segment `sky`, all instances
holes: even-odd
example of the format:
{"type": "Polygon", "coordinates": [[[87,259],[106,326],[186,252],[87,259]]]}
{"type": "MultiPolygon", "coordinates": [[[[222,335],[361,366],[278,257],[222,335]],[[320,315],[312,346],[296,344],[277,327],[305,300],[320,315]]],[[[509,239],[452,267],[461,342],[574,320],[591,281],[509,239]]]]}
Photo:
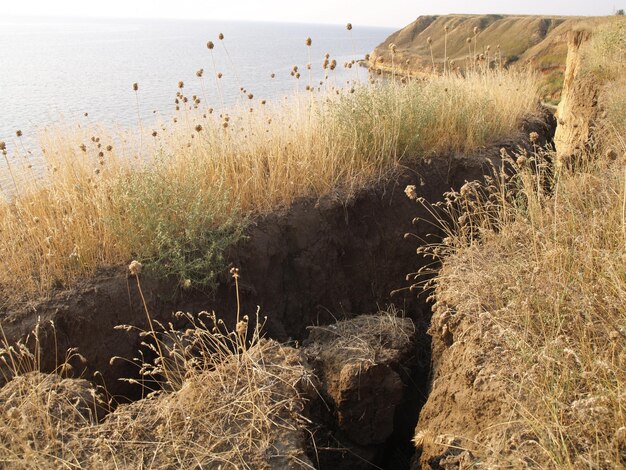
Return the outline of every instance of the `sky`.
{"type": "Polygon", "coordinates": [[[626,8],[626,0],[528,0],[524,1],[500,0],[440,0],[432,2],[413,0],[220,0],[109,0],[102,1],[88,0],[9,0],[0,5],[0,23],[3,16],[31,16],[153,18],[174,18],[316,23],[339,24],[349,22],[357,25],[401,27],[413,21],[417,16],[431,14],[466,13],[530,14],[543,15],[583,15],[597,16],[614,14],[615,9],[626,8]]]}

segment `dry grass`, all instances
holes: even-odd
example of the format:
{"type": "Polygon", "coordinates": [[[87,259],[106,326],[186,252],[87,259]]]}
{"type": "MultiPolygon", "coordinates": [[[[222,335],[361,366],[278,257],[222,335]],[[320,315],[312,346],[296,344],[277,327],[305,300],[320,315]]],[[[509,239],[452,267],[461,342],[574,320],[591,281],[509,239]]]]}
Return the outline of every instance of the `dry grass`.
{"type": "Polygon", "coordinates": [[[415,326],[411,320],[403,317],[403,313],[392,306],[388,310],[379,312],[373,315],[361,315],[353,319],[340,321],[329,326],[319,327],[310,327],[309,342],[323,344],[323,350],[319,353],[330,361],[337,360],[343,364],[351,361],[357,361],[375,364],[386,359],[390,349],[395,351],[404,349],[411,346],[413,337],[415,333],[415,326]]]}
{"type": "MultiPolygon", "coordinates": [[[[310,387],[297,350],[261,338],[258,314],[249,325],[248,316],[242,316],[232,332],[215,315],[204,312],[196,316],[179,312],[177,322],[185,321],[189,326],[181,332],[170,326],[158,334],[152,329],[142,332],[146,347],[155,353],[156,359],[139,364],[142,378],[153,386],[160,381],[159,387],[146,398],[129,405],[122,405],[99,422],[105,407],[98,393],[85,380],[63,379],[57,375],[15,370],[11,381],[0,390],[0,466],[13,469],[44,468],[91,469],[144,468],[149,469],[198,468],[249,469],[273,468],[294,465],[301,469],[310,466],[303,449],[305,423],[301,415],[306,401],[302,393],[310,387]]],[[[10,364],[26,349],[12,350],[0,350],[0,357],[10,364]]]]}
{"type": "Polygon", "coordinates": [[[404,84],[384,81],[338,93],[328,81],[320,92],[309,92],[283,105],[262,104],[253,99],[247,101],[253,108],[218,116],[181,99],[176,122],[139,135],[112,135],[100,129],[62,130],[45,135],[42,142],[47,171],[43,181],[27,167],[10,169],[19,191],[11,201],[0,203],[0,286],[9,299],[46,291],[53,286],[66,286],[101,265],[124,263],[135,257],[163,275],[171,275],[200,287],[213,285],[224,264],[224,250],[241,238],[247,216],[286,205],[299,196],[316,196],[340,189],[344,194],[391,174],[403,158],[423,154],[439,154],[450,151],[467,151],[515,132],[521,119],[536,108],[536,81],[532,75],[507,71],[491,71],[466,77],[448,77],[404,84]]]}
{"type": "MultiPolygon", "coordinates": [[[[552,165],[543,152],[532,155],[523,155],[510,163],[521,167],[517,176],[492,179],[487,186],[469,183],[439,206],[431,209],[441,220],[448,236],[439,244],[425,248],[424,252],[444,259],[443,267],[435,280],[436,298],[453,309],[454,318],[466,318],[468,323],[497,335],[498,350],[480,350],[482,368],[492,363],[500,367],[496,381],[508,381],[508,396],[502,395],[502,422],[492,423],[472,449],[474,456],[493,467],[530,466],[536,468],[617,468],[626,461],[626,161],[598,158],[575,172],[562,170],[554,175],[552,165]]],[[[626,155],[623,144],[619,150],[626,155]]]]}
{"type": "MultiPolygon", "coordinates": [[[[601,93],[606,112],[595,125],[596,153],[581,159],[572,169],[555,166],[553,152],[539,149],[511,157],[504,153],[506,172],[497,168],[485,184],[467,183],[460,191],[447,194],[446,200],[434,207],[421,201],[447,234],[440,243],[417,250],[444,262],[439,272],[426,269],[414,275],[417,282],[422,274],[434,275],[435,316],[431,330],[442,344],[454,337],[454,345],[446,349],[447,358],[459,361],[447,367],[464,367],[472,375],[470,396],[459,405],[461,412],[473,412],[484,421],[464,428],[456,417],[450,427],[433,425],[436,432],[458,432],[450,442],[463,443],[464,455],[449,455],[450,460],[462,458],[493,468],[621,469],[626,463],[626,147],[620,102],[624,95],[623,70],[623,22],[614,22],[610,28],[599,28],[587,50],[586,72],[603,73],[606,81],[601,93]]],[[[422,446],[429,431],[427,421],[415,440],[422,446]]]]}

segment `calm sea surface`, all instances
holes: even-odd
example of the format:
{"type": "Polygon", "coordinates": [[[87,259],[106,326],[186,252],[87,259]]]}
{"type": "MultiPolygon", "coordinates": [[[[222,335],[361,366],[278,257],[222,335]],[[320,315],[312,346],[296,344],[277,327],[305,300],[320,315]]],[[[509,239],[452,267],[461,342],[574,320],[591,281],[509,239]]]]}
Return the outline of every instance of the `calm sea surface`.
{"type": "Polygon", "coordinates": [[[255,95],[255,99],[275,100],[291,94],[308,83],[309,48],[305,45],[306,37],[312,37],[311,57],[313,84],[323,78],[321,64],[327,51],[339,63],[334,75],[335,84],[343,84],[346,80],[366,77],[365,69],[343,69],[344,62],[362,57],[392,33],[392,29],[355,26],[350,33],[344,26],[171,20],[146,20],[0,19],[0,137],[12,150],[21,145],[15,135],[16,130],[22,130],[26,149],[37,153],[36,136],[44,127],[60,122],[71,125],[97,123],[131,128],[137,124],[137,105],[132,83],[139,83],[139,106],[144,126],[157,116],[168,118],[174,115],[174,102],[178,81],[185,81],[185,95],[206,96],[209,105],[220,107],[214,71],[224,73],[220,82],[225,106],[231,106],[242,99],[241,86],[255,95]],[[293,65],[298,65],[302,74],[299,82],[289,75],[293,65]],[[196,71],[204,68],[204,93],[196,71]],[[208,39],[214,42],[213,58],[206,46],[208,39]],[[217,40],[220,32],[226,36],[223,42],[217,40]]]}

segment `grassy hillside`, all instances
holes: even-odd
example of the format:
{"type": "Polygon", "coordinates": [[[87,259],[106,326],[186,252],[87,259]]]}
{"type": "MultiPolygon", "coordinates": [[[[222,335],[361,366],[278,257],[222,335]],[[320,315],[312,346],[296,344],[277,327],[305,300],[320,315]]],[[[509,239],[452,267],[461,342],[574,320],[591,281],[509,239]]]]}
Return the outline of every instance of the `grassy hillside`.
{"type": "Polygon", "coordinates": [[[543,74],[542,93],[546,99],[558,101],[567,50],[567,33],[572,29],[595,23],[612,21],[612,18],[552,17],[496,15],[446,15],[442,16],[421,16],[412,23],[393,34],[371,54],[370,63],[372,67],[388,71],[392,68],[413,74],[431,73],[433,68],[438,71],[446,70],[466,69],[480,54],[487,63],[508,65],[529,63],[543,74]],[[390,49],[395,44],[395,55],[390,49]],[[446,56],[449,61],[444,64],[446,56]]]}
{"type": "Polygon", "coordinates": [[[623,110],[626,93],[626,20],[589,30],[590,40],[580,44],[583,59],[577,80],[593,75],[599,88],[597,100],[605,110],[592,125],[594,135],[591,144],[581,143],[582,154],[568,165],[558,165],[553,151],[541,149],[507,157],[519,171],[511,179],[502,174],[483,185],[469,183],[440,207],[448,233],[442,244],[430,248],[430,253],[446,255],[436,279],[436,300],[431,328],[436,368],[433,390],[421,414],[415,441],[423,450],[424,469],[431,458],[463,460],[467,467],[504,468],[614,469],[626,466],[626,205],[626,121],[623,110]]]}

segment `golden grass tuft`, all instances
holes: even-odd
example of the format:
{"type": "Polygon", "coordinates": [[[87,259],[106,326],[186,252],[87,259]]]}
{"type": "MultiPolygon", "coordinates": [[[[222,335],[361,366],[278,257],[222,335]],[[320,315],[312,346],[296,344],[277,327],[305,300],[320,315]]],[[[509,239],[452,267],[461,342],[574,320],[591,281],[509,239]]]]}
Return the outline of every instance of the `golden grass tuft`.
{"type": "MultiPolygon", "coordinates": [[[[6,343],[0,343],[0,364],[10,371],[7,384],[0,388],[0,463],[11,469],[47,468],[144,468],[148,469],[225,468],[258,469],[285,467],[312,468],[304,452],[306,422],[301,415],[307,399],[304,395],[314,390],[296,349],[262,338],[259,314],[251,319],[246,315],[240,317],[238,308],[236,326],[231,330],[213,313],[202,312],[196,315],[176,313],[177,322],[188,325],[183,332],[160,324],[161,333],[156,334],[154,330],[140,331],[145,346],[155,353],[155,361],[139,363],[141,378],[128,380],[135,383],[150,384],[158,390],[146,389],[147,397],[129,405],[122,405],[102,418],[107,407],[91,384],[85,380],[63,379],[57,374],[39,373],[35,354],[22,345],[12,350],[6,343]]],[[[140,272],[140,265],[136,261],[129,267],[136,277],[140,272]]],[[[238,271],[233,271],[235,281],[239,276],[238,271]]],[[[135,329],[129,325],[119,329],[135,329]]]]}

